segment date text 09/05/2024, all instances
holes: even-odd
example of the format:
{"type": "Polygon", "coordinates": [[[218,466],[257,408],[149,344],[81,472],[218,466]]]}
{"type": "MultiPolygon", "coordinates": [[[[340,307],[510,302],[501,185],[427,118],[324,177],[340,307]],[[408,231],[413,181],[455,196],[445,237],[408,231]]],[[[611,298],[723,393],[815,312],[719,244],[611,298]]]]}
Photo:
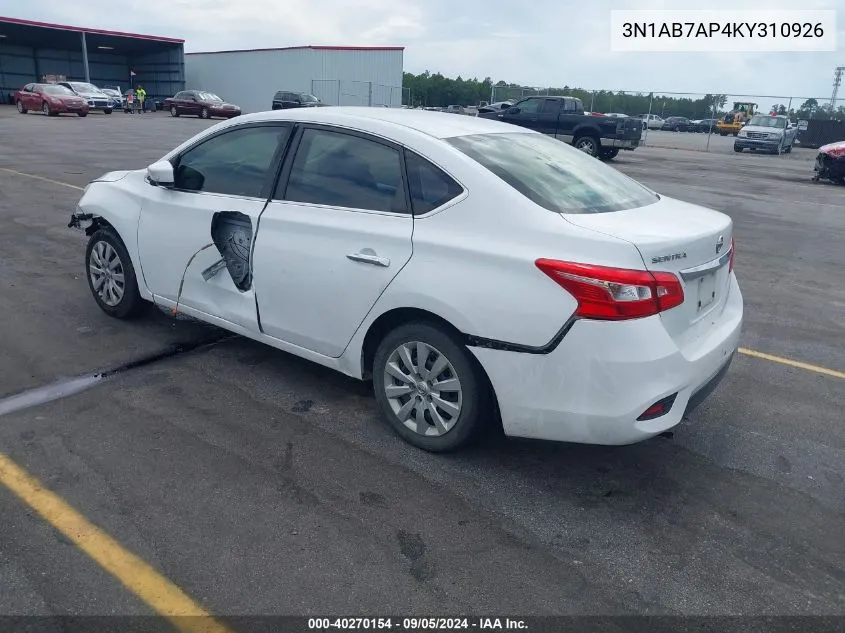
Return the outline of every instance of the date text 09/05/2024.
{"type": "Polygon", "coordinates": [[[725,23],[715,22],[667,22],[663,23],[647,22],[625,22],[623,26],[622,35],[626,38],[709,38],[721,36],[740,38],[823,38],[824,30],[822,23],[798,22],[791,23],[761,22],[729,22],[725,23]]]}
{"type": "Polygon", "coordinates": [[[405,617],[401,618],[383,617],[364,618],[360,617],[332,617],[328,618],[308,618],[308,630],[330,630],[334,629],[353,630],[390,630],[395,629],[401,631],[446,630],[527,630],[528,627],[524,620],[519,619],[491,617],[487,618],[482,617],[474,618],[459,617],[455,618],[429,617],[405,617]]]}

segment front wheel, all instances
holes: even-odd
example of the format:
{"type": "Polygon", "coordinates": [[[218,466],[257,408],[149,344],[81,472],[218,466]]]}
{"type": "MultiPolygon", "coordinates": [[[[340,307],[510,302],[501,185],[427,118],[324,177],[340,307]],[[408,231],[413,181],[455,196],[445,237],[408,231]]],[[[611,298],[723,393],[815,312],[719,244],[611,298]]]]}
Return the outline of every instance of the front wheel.
{"type": "Polygon", "coordinates": [[[743,148],[736,145],[734,145],[734,151],[740,153],[743,151],[743,148]]]}
{"type": "Polygon", "coordinates": [[[599,154],[601,147],[597,138],[590,136],[583,136],[575,139],[573,145],[575,148],[588,154],[595,157],[599,154]]]}
{"type": "Polygon", "coordinates": [[[105,115],[109,115],[111,114],[113,110],[111,109],[104,109],[104,111],[103,111],[105,115]]]}
{"type": "Polygon", "coordinates": [[[89,240],[86,252],[86,268],[89,287],[98,305],[107,314],[118,319],[126,319],[138,315],[145,306],[141,298],[133,265],[125,246],[113,229],[103,228],[96,231],[89,240]]]}
{"type": "Polygon", "coordinates": [[[433,452],[451,451],[467,446],[479,437],[485,425],[490,419],[490,407],[492,396],[477,361],[459,340],[434,324],[416,322],[400,326],[387,334],[376,350],[373,366],[373,382],[376,399],[385,417],[396,432],[409,443],[421,449],[433,452]]]}
{"type": "Polygon", "coordinates": [[[27,113],[27,109],[26,108],[20,100],[16,101],[16,105],[18,112],[22,114],[26,114],[27,113]]]}
{"type": "Polygon", "coordinates": [[[210,118],[210,114],[207,108],[203,107],[200,113],[200,118],[205,119],[206,119],[210,118]]]}
{"type": "Polygon", "coordinates": [[[171,105],[170,112],[171,117],[177,117],[180,115],[179,114],[176,107],[171,105]]]}
{"type": "Polygon", "coordinates": [[[86,117],[88,114],[88,112],[78,112],[78,116],[82,118],[86,117]]]}
{"type": "Polygon", "coordinates": [[[52,116],[52,112],[48,103],[44,102],[41,109],[43,114],[47,116],[52,116]]]}

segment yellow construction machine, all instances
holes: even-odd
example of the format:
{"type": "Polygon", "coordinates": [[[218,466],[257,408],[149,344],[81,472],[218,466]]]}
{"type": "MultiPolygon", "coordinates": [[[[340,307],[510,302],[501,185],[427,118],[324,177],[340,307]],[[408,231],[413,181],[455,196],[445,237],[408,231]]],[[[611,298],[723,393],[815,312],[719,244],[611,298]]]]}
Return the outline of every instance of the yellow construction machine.
{"type": "Polygon", "coordinates": [[[743,126],[757,111],[758,104],[749,102],[733,102],[733,110],[716,122],[716,132],[723,136],[730,134],[736,137],[743,126]]]}

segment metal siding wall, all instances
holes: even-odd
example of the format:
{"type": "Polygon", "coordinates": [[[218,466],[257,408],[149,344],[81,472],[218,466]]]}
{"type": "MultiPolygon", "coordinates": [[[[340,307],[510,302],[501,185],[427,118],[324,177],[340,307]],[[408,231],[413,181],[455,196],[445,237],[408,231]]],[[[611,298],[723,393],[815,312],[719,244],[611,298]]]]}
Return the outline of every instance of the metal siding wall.
{"type": "Polygon", "coordinates": [[[13,46],[3,46],[0,39],[0,103],[11,103],[10,99],[15,91],[34,80],[36,73],[34,54],[32,48],[13,46]]]}
{"type": "Polygon", "coordinates": [[[175,45],[166,50],[150,55],[141,56],[131,59],[123,73],[123,78],[120,83],[122,89],[125,90],[124,84],[128,85],[129,79],[128,72],[129,68],[133,68],[137,74],[133,79],[135,85],[141,84],[147,92],[149,97],[163,99],[174,95],[185,88],[185,69],[183,49],[181,45],[175,45]]]}
{"type": "Polygon", "coordinates": [[[282,90],[310,92],[312,75],[310,60],[312,51],[308,49],[257,51],[186,54],[185,59],[186,89],[203,89],[217,94],[222,98],[239,105],[244,113],[249,113],[270,110],[275,91],[282,90]]]}
{"type": "Polygon", "coordinates": [[[319,49],[313,51],[314,58],[312,66],[315,85],[324,86],[330,93],[339,94],[340,100],[334,105],[369,105],[369,84],[372,83],[372,106],[386,105],[397,106],[402,105],[403,50],[329,50],[319,49]],[[339,87],[328,90],[330,84],[327,80],[340,80],[339,87]]]}

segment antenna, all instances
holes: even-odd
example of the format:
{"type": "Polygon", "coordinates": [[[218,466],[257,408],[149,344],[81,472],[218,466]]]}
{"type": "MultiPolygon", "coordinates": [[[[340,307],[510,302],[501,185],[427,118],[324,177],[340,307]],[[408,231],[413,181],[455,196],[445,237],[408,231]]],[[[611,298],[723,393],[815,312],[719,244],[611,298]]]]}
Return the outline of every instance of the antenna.
{"type": "Polygon", "coordinates": [[[833,90],[830,103],[830,108],[831,112],[835,109],[836,105],[836,101],[843,74],[843,71],[845,71],[845,66],[837,66],[835,70],[833,86],[833,90]]]}

